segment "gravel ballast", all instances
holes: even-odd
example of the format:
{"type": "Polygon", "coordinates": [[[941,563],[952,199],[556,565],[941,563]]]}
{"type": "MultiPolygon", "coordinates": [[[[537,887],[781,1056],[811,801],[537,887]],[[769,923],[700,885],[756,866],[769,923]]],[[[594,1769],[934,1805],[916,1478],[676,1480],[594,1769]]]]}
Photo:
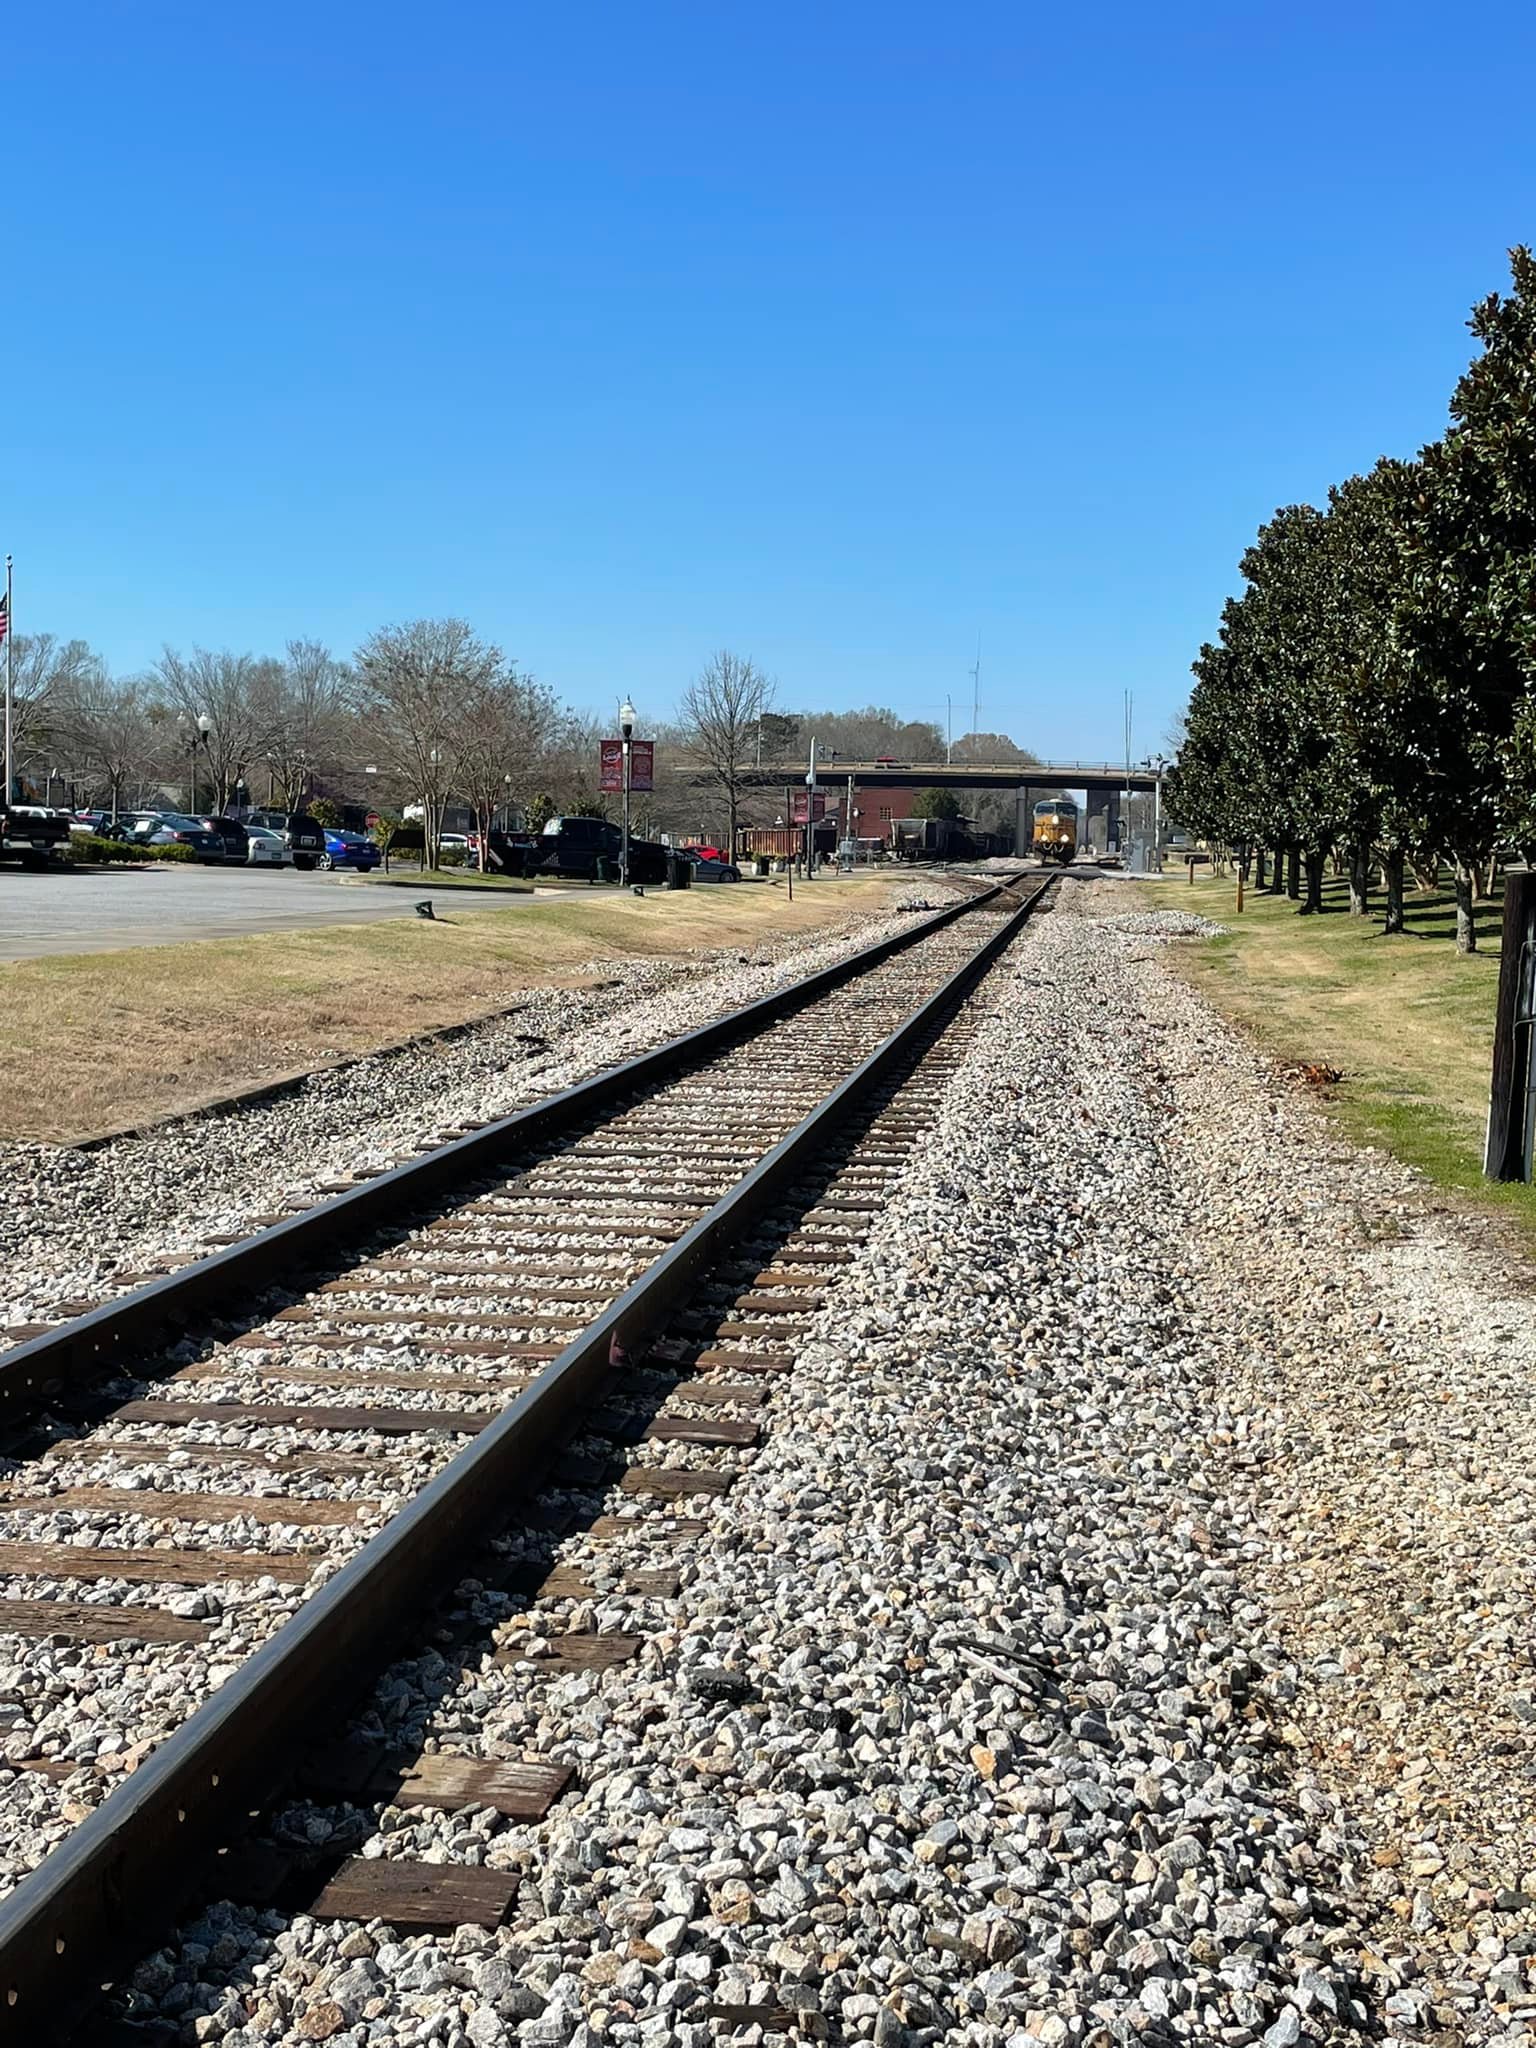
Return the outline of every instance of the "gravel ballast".
{"type": "Polygon", "coordinates": [[[194,1258],[210,1234],[245,1230],[254,1219],[340,1178],[377,1172],[453,1127],[501,1116],[913,925],[964,887],[941,877],[925,877],[881,917],[860,916],[815,936],[676,958],[593,960],[594,988],[530,990],[520,1011],[445,1042],[381,1054],[318,1073],[295,1093],[242,1108],[179,1120],[83,1154],[43,1145],[0,1145],[9,1198],[0,1212],[0,1324],[23,1325],[76,1298],[105,1299],[135,1273],[194,1258]]]}
{"type": "MultiPolygon", "coordinates": [[[[1400,1167],[1348,1146],[1181,982],[1164,943],[1190,922],[1126,909],[1126,885],[1064,892],[985,986],[987,1021],[955,1075],[930,1144],[828,1303],[701,1539],[636,1538],[635,1554],[682,1563],[678,1597],[643,1601],[618,1590],[619,1550],[572,1538],[561,1559],[607,1579],[560,1624],[646,1632],[636,1664],[550,1683],[490,1662],[459,1680],[433,1655],[396,1668],[374,1704],[377,1724],[449,1751],[567,1761],[578,1779],[542,1825],[386,1809],[360,1853],[483,1864],[524,1874],[509,1927],[426,1938],[217,1905],[139,1971],[134,2006],[226,2048],[321,2039],[366,2046],[839,2041],[1033,2048],[1033,2043],[1423,2041],[1521,2046],[1536,2039],[1527,1957],[1536,1951],[1536,1856],[1529,1823],[1530,1360],[1524,1297],[1400,1167]]],[[[283,1823],[309,1840],[346,1837],[358,1814],[297,1805],[283,1823]]],[[[553,1617],[484,1608],[529,1647],[553,1617]]]]}

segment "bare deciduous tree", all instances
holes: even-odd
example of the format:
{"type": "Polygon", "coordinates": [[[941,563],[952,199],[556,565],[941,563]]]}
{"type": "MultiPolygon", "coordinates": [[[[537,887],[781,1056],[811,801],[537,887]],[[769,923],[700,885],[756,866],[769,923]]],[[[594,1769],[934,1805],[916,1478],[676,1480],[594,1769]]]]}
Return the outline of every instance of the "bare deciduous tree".
{"type": "Polygon", "coordinates": [[[753,661],[720,649],[685,692],[678,708],[687,743],[706,777],[722,792],[727,806],[728,829],[725,845],[733,857],[736,844],[738,811],[745,774],[755,761],[760,718],[770,709],[774,685],[753,661]]]}
{"type": "Polygon", "coordinates": [[[180,758],[178,779],[195,780],[189,770],[194,747],[200,772],[212,779],[215,810],[222,812],[247,768],[264,754],[274,713],[270,666],[248,655],[194,648],[189,657],[167,647],[152,672],[152,684],[175,723],[174,747],[180,758]],[[196,738],[202,718],[208,721],[205,743],[196,738]]]}
{"type": "Polygon", "coordinates": [[[351,670],[320,643],[310,640],[289,640],[283,662],[270,664],[270,674],[263,679],[270,703],[264,758],[275,793],[289,810],[299,808],[316,771],[335,772],[353,704],[354,682],[351,670]]]}
{"type": "Polygon", "coordinates": [[[18,778],[28,760],[47,744],[56,713],[74,689],[100,668],[99,659],[82,639],[59,642],[51,632],[16,636],[12,644],[12,744],[18,778]]]}
{"type": "Polygon", "coordinates": [[[381,757],[409,802],[420,803],[428,864],[438,866],[444,807],[455,783],[466,707],[505,673],[502,650],[478,639],[464,620],[416,620],[375,632],[360,646],[355,658],[361,704],[381,757]]]}
{"type": "Polygon", "coordinates": [[[144,685],[137,678],[114,679],[98,664],[62,692],[54,718],[54,730],[78,766],[91,778],[97,793],[104,793],[115,824],[129,791],[141,789],[147,781],[155,750],[144,685]]]}
{"type": "Polygon", "coordinates": [[[547,686],[510,668],[469,689],[460,713],[456,785],[474,810],[480,840],[479,861],[482,872],[486,868],[487,840],[498,813],[513,803],[523,804],[532,797],[561,722],[557,702],[547,686]]]}

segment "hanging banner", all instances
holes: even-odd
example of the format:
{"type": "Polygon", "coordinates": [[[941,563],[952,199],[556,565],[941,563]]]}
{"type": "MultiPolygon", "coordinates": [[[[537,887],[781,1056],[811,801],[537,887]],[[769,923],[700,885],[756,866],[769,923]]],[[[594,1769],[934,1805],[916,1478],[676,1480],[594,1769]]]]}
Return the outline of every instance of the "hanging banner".
{"type": "MultiPolygon", "coordinates": [[[[600,740],[599,791],[603,793],[620,793],[623,788],[623,743],[621,739],[600,740]]],[[[651,792],[654,788],[654,742],[636,740],[631,742],[630,787],[632,792],[651,792]]]]}
{"type": "Polygon", "coordinates": [[[826,809],[826,797],[822,791],[797,790],[793,793],[791,821],[796,824],[819,821],[824,818],[826,809]]]}

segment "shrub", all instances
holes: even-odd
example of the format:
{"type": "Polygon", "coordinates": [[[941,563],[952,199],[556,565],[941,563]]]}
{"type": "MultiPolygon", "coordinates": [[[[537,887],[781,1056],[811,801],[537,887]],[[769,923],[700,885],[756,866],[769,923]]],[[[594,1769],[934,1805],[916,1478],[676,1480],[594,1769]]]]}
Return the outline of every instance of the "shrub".
{"type": "Polygon", "coordinates": [[[146,846],[121,840],[72,834],[63,849],[64,857],[76,863],[87,864],[137,863],[150,860],[184,863],[194,860],[193,849],[179,842],[160,846],[146,846]]]}

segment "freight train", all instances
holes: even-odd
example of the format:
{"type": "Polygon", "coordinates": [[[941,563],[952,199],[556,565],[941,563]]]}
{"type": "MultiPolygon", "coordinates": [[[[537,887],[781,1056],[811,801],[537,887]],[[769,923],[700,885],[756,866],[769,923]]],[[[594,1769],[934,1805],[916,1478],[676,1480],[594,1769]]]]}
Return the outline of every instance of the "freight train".
{"type": "Polygon", "coordinates": [[[976,829],[959,820],[909,818],[894,820],[889,827],[891,852],[898,861],[963,861],[981,859],[1011,851],[1011,837],[976,829]]]}
{"type": "Polygon", "coordinates": [[[1040,800],[1034,806],[1031,844],[1034,855],[1041,860],[1068,864],[1074,859],[1078,842],[1078,806],[1074,800],[1064,797],[1040,800]]]}

